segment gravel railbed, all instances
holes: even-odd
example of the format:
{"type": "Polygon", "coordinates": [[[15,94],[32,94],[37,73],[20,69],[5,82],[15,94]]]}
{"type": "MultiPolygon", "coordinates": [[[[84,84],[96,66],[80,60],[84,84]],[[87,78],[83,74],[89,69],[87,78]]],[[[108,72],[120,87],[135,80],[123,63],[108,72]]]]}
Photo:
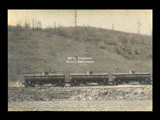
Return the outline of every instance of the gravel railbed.
{"type": "Polygon", "coordinates": [[[8,88],[8,102],[15,102],[34,101],[51,101],[56,99],[75,100],[113,100],[132,99],[143,100],[148,99],[152,99],[152,86],[150,85],[145,85],[137,86],[132,85],[132,86],[106,86],[102,87],[104,86],[97,87],[99,86],[87,87],[44,87],[34,87],[36,88],[28,87],[29,88],[20,87],[8,88]]]}

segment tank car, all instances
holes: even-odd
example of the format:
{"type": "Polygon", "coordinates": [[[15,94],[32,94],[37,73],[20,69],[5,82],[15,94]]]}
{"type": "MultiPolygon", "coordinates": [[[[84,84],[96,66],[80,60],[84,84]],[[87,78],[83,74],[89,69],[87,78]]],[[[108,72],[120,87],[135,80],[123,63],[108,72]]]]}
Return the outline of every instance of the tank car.
{"type": "Polygon", "coordinates": [[[100,85],[114,84],[114,76],[111,75],[107,73],[71,73],[70,76],[70,85],[72,86],[76,86],[80,85],[80,83],[86,84],[89,83],[98,83],[100,85]]]}
{"type": "Polygon", "coordinates": [[[133,73],[113,73],[114,78],[115,76],[115,82],[116,80],[117,84],[128,83],[135,82],[139,82],[141,84],[151,84],[151,74],[149,73],[137,73],[131,72],[133,73]]]}
{"type": "Polygon", "coordinates": [[[65,75],[63,74],[25,74],[24,76],[25,82],[23,83],[25,87],[26,87],[30,86],[35,87],[36,84],[40,85],[47,84],[52,84],[54,85],[55,83],[55,86],[64,86],[65,84],[65,75]]]}

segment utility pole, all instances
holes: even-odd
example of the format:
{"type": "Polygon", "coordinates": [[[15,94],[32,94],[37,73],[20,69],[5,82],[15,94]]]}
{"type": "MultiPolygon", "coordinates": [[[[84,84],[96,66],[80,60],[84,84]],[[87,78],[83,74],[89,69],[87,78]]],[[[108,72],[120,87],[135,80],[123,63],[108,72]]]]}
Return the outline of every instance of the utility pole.
{"type": "Polygon", "coordinates": [[[75,22],[76,34],[77,32],[77,11],[75,9],[75,22]]]}
{"type": "Polygon", "coordinates": [[[75,22],[75,30],[76,40],[77,38],[77,16],[78,18],[77,14],[77,10],[75,10],[75,15],[74,13],[75,20],[74,24],[75,22]]]}

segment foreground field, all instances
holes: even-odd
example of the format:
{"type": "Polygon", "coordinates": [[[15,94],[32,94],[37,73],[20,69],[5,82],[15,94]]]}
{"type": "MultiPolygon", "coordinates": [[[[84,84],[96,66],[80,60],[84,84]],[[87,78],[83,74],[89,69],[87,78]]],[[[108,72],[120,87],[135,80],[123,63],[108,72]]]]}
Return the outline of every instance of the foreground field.
{"type": "Polygon", "coordinates": [[[112,100],[104,101],[104,100],[99,101],[93,100],[95,101],[85,101],[67,100],[59,100],[61,101],[54,100],[56,101],[42,101],[36,102],[38,101],[26,102],[9,102],[8,105],[8,111],[152,111],[152,101],[150,100],[112,100]]]}
{"type": "Polygon", "coordinates": [[[26,88],[22,87],[12,87],[8,88],[8,111],[152,111],[152,85],[119,85],[117,86],[91,86],[69,87],[62,87],[42,86],[38,86],[34,88],[30,87],[26,88]]]}

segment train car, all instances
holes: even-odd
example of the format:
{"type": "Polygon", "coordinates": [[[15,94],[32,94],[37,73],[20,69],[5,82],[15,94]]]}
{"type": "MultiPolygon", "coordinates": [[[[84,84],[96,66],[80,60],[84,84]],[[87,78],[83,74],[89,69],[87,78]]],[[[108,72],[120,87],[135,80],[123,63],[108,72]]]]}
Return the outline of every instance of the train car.
{"type": "Polygon", "coordinates": [[[55,83],[55,86],[64,86],[65,84],[65,75],[63,74],[25,74],[24,76],[25,82],[23,83],[25,87],[26,87],[30,86],[35,87],[36,84],[40,85],[47,84],[52,84],[54,85],[55,83]]]}
{"type": "Polygon", "coordinates": [[[114,78],[115,76],[115,82],[116,80],[117,84],[128,83],[135,82],[139,82],[141,84],[151,84],[151,74],[149,73],[113,73],[114,78]]]}
{"type": "Polygon", "coordinates": [[[89,83],[98,83],[100,85],[114,84],[114,79],[111,77],[113,76],[107,73],[92,73],[94,74],[90,73],[91,74],[85,73],[71,73],[70,76],[70,85],[72,86],[76,86],[80,85],[80,83],[86,84],[89,83]]]}

